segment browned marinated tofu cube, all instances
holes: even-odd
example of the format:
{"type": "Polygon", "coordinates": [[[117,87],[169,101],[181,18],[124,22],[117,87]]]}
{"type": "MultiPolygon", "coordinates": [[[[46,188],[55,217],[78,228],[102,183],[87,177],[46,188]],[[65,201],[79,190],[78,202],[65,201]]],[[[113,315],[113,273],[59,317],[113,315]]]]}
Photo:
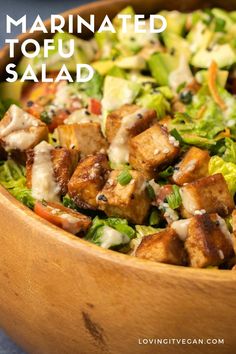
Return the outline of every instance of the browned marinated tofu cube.
{"type": "Polygon", "coordinates": [[[165,166],[169,164],[178,156],[179,152],[179,142],[175,140],[175,138],[169,135],[167,129],[159,124],[156,124],[151,127],[140,134],[130,139],[130,150],[129,161],[133,168],[143,172],[148,178],[155,177],[161,169],[165,166]]]}
{"type": "Polygon", "coordinates": [[[232,197],[230,193],[226,181],[221,173],[210,176],[204,177],[198,180],[188,184],[184,185],[180,190],[181,195],[184,209],[189,213],[193,215],[199,211],[199,210],[203,210],[209,213],[217,213],[222,216],[227,216],[234,208],[234,202],[232,197]]]}
{"type": "Polygon", "coordinates": [[[137,118],[132,126],[128,128],[128,137],[132,137],[137,135],[151,126],[157,118],[155,110],[147,109],[142,109],[136,105],[129,105],[127,104],[112,112],[109,113],[106,119],[106,126],[105,128],[106,132],[106,136],[109,143],[114,139],[122,124],[123,118],[137,113],[137,118]]]}
{"type": "Polygon", "coordinates": [[[234,255],[232,239],[231,235],[227,228],[225,221],[219,215],[215,214],[204,214],[200,215],[197,215],[191,218],[188,225],[188,234],[187,238],[185,242],[185,247],[187,251],[191,267],[201,268],[209,266],[216,266],[226,262],[228,259],[234,255]]]}
{"type": "Polygon", "coordinates": [[[35,146],[40,142],[48,139],[48,129],[45,123],[24,111],[16,105],[12,105],[5,114],[4,118],[0,122],[0,143],[3,148],[7,151],[14,151],[18,150],[22,152],[35,146]]]}
{"type": "Polygon", "coordinates": [[[106,140],[102,134],[100,124],[96,122],[86,122],[86,123],[63,125],[58,126],[57,130],[58,130],[59,141],[61,146],[68,148],[74,147],[80,151],[82,157],[92,154],[99,153],[99,152],[104,153],[106,152],[108,145],[106,140]]]}
{"type": "MultiPolygon", "coordinates": [[[[51,163],[53,168],[53,174],[52,178],[54,178],[59,190],[61,195],[65,195],[67,193],[69,180],[78,162],[79,155],[78,151],[74,149],[58,148],[52,148],[50,152],[51,163]]],[[[34,165],[35,159],[35,150],[33,149],[27,150],[26,171],[27,187],[31,189],[32,187],[32,170],[34,165]]],[[[40,172],[40,168],[43,169],[46,167],[41,164],[41,166],[37,167],[39,174],[40,172]]]]}
{"type": "Polygon", "coordinates": [[[102,189],[107,180],[110,171],[108,161],[106,155],[102,154],[97,154],[88,156],[81,161],[78,165],[68,185],[68,192],[70,196],[79,207],[83,208],[96,209],[97,207],[97,201],[96,199],[97,195],[102,189]]]}
{"type": "Polygon", "coordinates": [[[184,244],[180,239],[176,232],[172,228],[168,228],[164,230],[155,234],[143,237],[143,238],[135,253],[136,257],[137,257],[163,263],[171,264],[176,265],[184,265],[185,261],[185,257],[184,244]]]}
{"type": "Polygon", "coordinates": [[[232,226],[233,232],[236,232],[236,209],[234,209],[232,213],[232,226]]]}
{"type": "Polygon", "coordinates": [[[110,173],[109,178],[102,191],[98,194],[97,198],[99,206],[99,209],[103,210],[108,216],[111,216],[125,218],[131,222],[137,224],[142,224],[146,218],[149,210],[150,205],[150,201],[147,194],[146,187],[146,181],[144,177],[140,172],[133,170],[128,171],[132,177],[131,181],[125,185],[121,185],[118,181],[118,176],[120,176],[121,171],[115,170],[110,173]]]}
{"type": "Polygon", "coordinates": [[[172,177],[173,181],[178,185],[182,185],[186,183],[192,182],[208,175],[208,166],[210,158],[208,151],[200,149],[196,147],[191,147],[185,155],[180,163],[175,167],[175,171],[172,177]]]}

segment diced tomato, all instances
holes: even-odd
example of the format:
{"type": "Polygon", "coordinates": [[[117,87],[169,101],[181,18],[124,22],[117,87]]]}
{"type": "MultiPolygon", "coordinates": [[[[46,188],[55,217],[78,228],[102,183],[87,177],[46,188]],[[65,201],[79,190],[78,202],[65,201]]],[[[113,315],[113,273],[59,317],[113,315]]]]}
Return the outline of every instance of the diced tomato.
{"type": "Polygon", "coordinates": [[[99,100],[92,98],[91,97],[90,102],[89,109],[91,113],[97,115],[101,115],[102,112],[102,108],[101,103],[99,100]]]}
{"type": "Polygon", "coordinates": [[[51,203],[41,202],[37,201],[34,208],[35,213],[55,225],[73,234],[77,234],[81,232],[85,232],[89,227],[91,223],[90,218],[80,213],[67,208],[62,205],[58,203],[51,203]]]}
{"type": "Polygon", "coordinates": [[[70,114],[70,112],[66,110],[60,110],[54,113],[56,114],[52,117],[52,122],[48,125],[49,131],[52,132],[60,125],[64,124],[64,120],[67,119],[70,114]]]}

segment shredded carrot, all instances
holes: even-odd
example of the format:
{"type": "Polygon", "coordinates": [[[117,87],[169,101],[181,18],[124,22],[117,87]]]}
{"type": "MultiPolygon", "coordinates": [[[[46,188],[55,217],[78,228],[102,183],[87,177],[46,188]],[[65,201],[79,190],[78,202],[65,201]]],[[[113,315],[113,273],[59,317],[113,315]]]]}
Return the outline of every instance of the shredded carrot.
{"type": "Polygon", "coordinates": [[[207,107],[205,106],[207,105],[203,105],[197,113],[197,119],[201,119],[207,107]]]}
{"type": "Polygon", "coordinates": [[[225,103],[220,96],[218,91],[216,83],[217,75],[217,71],[218,67],[216,62],[214,61],[213,60],[208,70],[208,86],[211,94],[214,100],[222,110],[228,109],[225,103]]]}

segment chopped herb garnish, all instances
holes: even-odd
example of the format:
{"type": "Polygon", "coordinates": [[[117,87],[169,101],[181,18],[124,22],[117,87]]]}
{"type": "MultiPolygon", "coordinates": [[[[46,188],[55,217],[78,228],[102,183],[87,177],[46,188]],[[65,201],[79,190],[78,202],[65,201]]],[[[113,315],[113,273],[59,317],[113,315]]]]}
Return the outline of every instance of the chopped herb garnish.
{"type": "Polygon", "coordinates": [[[149,225],[154,226],[159,224],[160,222],[160,215],[158,211],[158,209],[157,211],[156,209],[152,211],[149,218],[149,225]]]}
{"type": "Polygon", "coordinates": [[[155,193],[155,192],[152,186],[148,183],[146,187],[147,192],[148,196],[151,200],[154,200],[156,196],[155,193]]]}
{"type": "Polygon", "coordinates": [[[179,191],[179,187],[177,185],[173,185],[172,188],[173,189],[172,193],[168,196],[167,197],[167,202],[169,206],[171,209],[175,209],[179,208],[182,203],[182,199],[179,191]]]}
{"type": "Polygon", "coordinates": [[[166,178],[173,175],[174,171],[174,168],[171,166],[168,167],[163,171],[159,173],[158,177],[161,178],[166,178]]]}
{"type": "Polygon", "coordinates": [[[123,186],[127,185],[128,184],[129,184],[132,179],[132,174],[131,176],[130,172],[126,169],[124,170],[118,175],[117,179],[119,184],[123,186]]]}
{"type": "Polygon", "coordinates": [[[51,119],[48,114],[48,112],[44,111],[43,111],[40,116],[41,121],[42,121],[47,124],[50,124],[51,123],[51,119]]]}

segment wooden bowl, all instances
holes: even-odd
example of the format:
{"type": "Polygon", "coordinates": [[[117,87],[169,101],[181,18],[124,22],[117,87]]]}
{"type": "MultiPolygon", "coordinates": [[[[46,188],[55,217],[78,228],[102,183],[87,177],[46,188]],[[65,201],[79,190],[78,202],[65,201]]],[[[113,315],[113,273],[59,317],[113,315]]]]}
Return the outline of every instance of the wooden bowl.
{"type": "MultiPolygon", "coordinates": [[[[100,248],[63,231],[43,220],[18,202],[0,187],[0,324],[13,339],[29,353],[40,354],[74,354],[103,353],[108,354],[171,353],[209,353],[232,354],[236,346],[236,339],[234,335],[234,326],[236,315],[236,272],[220,270],[201,270],[172,266],[145,261],[100,248]],[[147,339],[154,338],[200,339],[215,338],[224,340],[224,344],[214,345],[157,345],[145,344],[147,339]]],[[[119,0],[111,2],[104,1],[86,5],[69,12],[85,16],[93,12],[99,21],[107,12],[111,17],[127,4],[132,4],[139,13],[153,13],[164,8],[170,9],[191,10],[209,4],[209,1],[186,1],[160,0],[133,1],[119,0]]],[[[1,77],[3,77],[5,65],[9,61],[7,48],[1,50],[1,77]]],[[[235,1],[226,1],[222,4],[229,9],[235,8],[235,1]]],[[[210,5],[217,6],[221,5],[222,1],[210,1],[210,5]]],[[[22,41],[28,34],[20,37],[22,41]]],[[[35,34],[34,38],[40,37],[35,34]]]]}

